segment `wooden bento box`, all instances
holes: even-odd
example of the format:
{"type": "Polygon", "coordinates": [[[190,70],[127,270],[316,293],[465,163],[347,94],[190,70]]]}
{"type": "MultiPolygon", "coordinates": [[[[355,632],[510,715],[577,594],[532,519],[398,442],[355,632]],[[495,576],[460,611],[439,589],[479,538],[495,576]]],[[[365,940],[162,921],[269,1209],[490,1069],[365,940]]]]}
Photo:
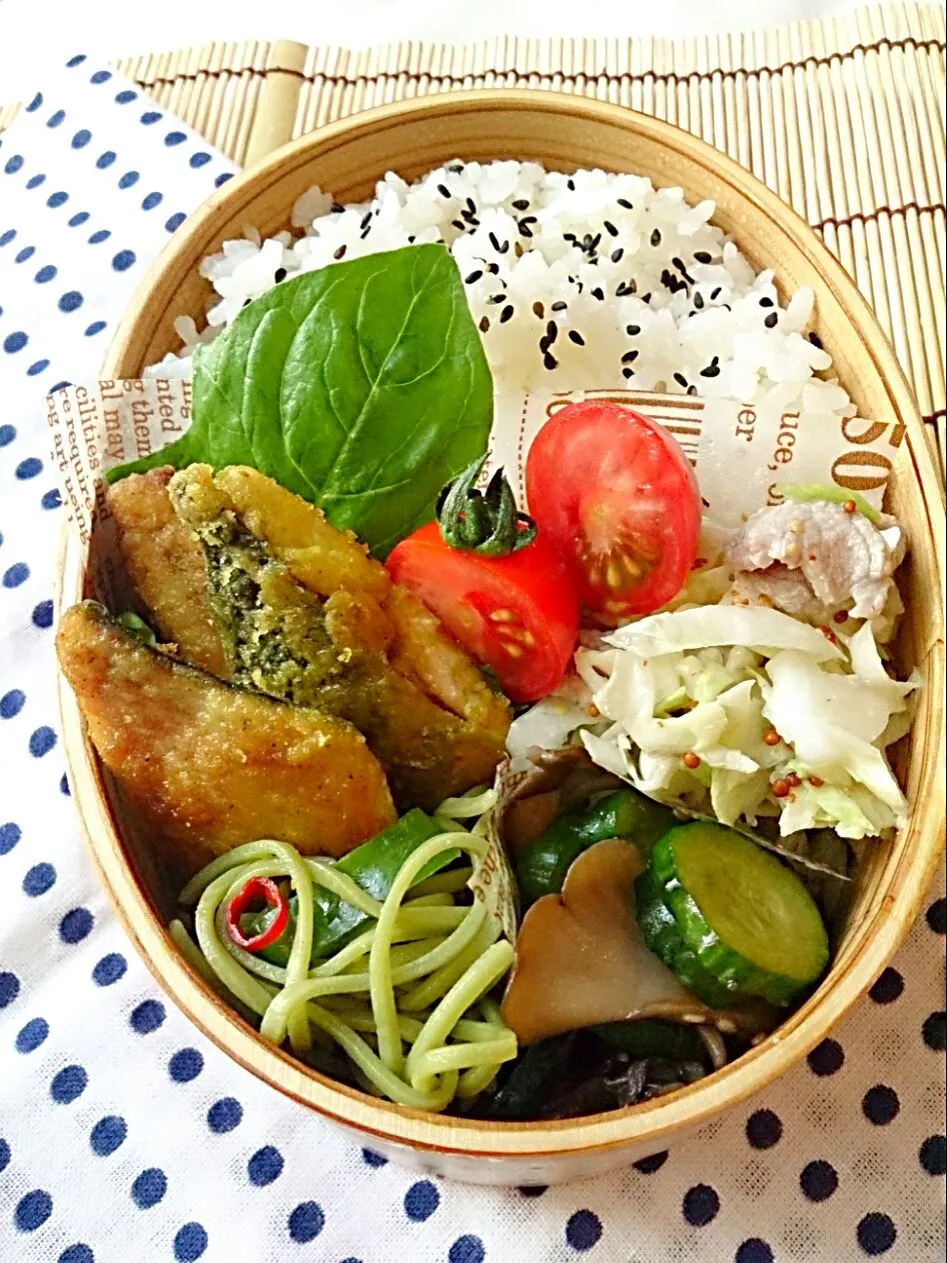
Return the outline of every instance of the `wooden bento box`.
{"type": "MultiPolygon", "coordinates": [[[[875,847],[858,880],[850,919],[832,968],[815,993],[760,1045],[704,1081],[623,1111],[564,1121],[502,1124],[426,1114],[389,1104],[333,1082],[266,1042],[213,992],[178,954],[166,929],[168,906],[149,858],[130,830],[122,838],[109,786],[86,736],[72,692],[61,680],[60,707],[70,780],[88,847],[118,914],[149,969],[182,1010],[227,1054],[273,1087],[397,1160],[456,1178],[491,1184],[544,1184],[593,1174],[642,1158],[769,1084],[818,1043],[871,984],[911,926],[944,844],[944,502],[917,408],[890,346],[851,280],[810,229],[771,192],[738,165],[684,131],[619,107],[545,92],[483,91],[445,95],[388,106],[336,123],[284,147],[215,194],[175,237],[140,287],[111,348],[103,376],[131,379],[177,344],[172,321],[183,312],[201,317],[209,287],[197,272],[198,261],[251,223],[266,235],[286,227],[294,200],[315,183],[345,202],[365,197],[388,169],[411,179],[449,159],[535,159],[557,169],[594,167],[647,174],[656,186],[681,185],[689,201],[715,200],[715,222],[734,237],[755,268],[772,267],[782,288],[810,285],[816,294],[815,328],[862,416],[905,426],[889,488],[890,507],[907,529],[912,547],[900,584],[907,611],[899,635],[898,666],[921,669],[924,686],[912,735],[900,751],[898,771],[914,811],[895,841],[875,847]]],[[[66,533],[59,576],[62,608],[83,596],[89,558],[75,535],[66,533]]]]}

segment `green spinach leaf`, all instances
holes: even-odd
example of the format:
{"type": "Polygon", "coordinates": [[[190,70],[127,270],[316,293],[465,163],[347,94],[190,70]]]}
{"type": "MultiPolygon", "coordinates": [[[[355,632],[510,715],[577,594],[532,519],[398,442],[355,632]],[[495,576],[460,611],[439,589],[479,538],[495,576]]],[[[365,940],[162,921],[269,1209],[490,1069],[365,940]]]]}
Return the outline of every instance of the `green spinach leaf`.
{"type": "Polygon", "coordinates": [[[492,380],[455,263],[444,246],[424,244],[341,263],[285,281],[247,306],[217,339],[195,351],[192,425],[180,440],[147,458],[112,470],[109,481],[167,463],[179,468],[199,460],[217,467],[247,463],[321,508],[336,527],[352,529],[381,557],[410,532],[433,517],[438,490],[485,450],[492,418],[492,380]]]}

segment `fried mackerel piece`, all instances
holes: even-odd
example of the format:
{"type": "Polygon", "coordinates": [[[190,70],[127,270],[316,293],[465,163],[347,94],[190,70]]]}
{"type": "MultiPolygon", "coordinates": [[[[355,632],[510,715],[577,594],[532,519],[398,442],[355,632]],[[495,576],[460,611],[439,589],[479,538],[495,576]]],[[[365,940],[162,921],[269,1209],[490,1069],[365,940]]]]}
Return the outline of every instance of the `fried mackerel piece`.
{"type": "Polygon", "coordinates": [[[322,512],[251,468],[230,467],[214,475],[208,466],[193,465],[175,474],[168,491],[178,515],[195,531],[204,548],[218,627],[234,682],[301,705],[314,705],[352,721],[387,770],[396,804],[432,809],[445,797],[491,779],[502,754],[510,717],[508,705],[489,689],[478,667],[419,602],[393,585],[385,569],[350,535],[327,524],[322,512]]]}
{"type": "Polygon", "coordinates": [[[94,745],[104,763],[159,836],[162,858],[182,874],[192,874],[216,855],[246,841],[273,836],[291,843],[307,854],[341,855],[393,823],[395,813],[383,770],[357,730],[344,720],[234,687],[143,644],[95,602],[85,602],[65,612],[55,641],[60,665],[76,695],[94,745]]]}
{"type": "Polygon", "coordinates": [[[132,474],[110,487],[108,494],[108,505],[115,523],[127,574],[161,641],[174,644],[181,659],[225,679],[229,679],[229,668],[210,602],[210,589],[203,552],[192,530],[175,514],[166,489],[175,470],[165,466],[143,475],[132,474]]]}

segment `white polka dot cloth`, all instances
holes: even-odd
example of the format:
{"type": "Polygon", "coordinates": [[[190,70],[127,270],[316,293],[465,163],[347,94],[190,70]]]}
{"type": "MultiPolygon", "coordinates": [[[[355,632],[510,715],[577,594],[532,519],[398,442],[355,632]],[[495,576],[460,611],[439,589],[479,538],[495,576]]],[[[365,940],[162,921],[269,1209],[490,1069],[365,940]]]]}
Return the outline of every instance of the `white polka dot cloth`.
{"type": "Polygon", "coordinates": [[[158,990],[112,915],[80,844],[57,736],[51,594],[62,508],[47,450],[43,395],[59,382],[95,378],[104,347],[143,269],[184,219],[233,169],[199,137],[108,71],[76,56],[57,81],[39,90],[0,143],[0,887],[0,1258],[5,1263],[453,1263],[687,1263],[852,1262],[878,1256],[890,1263],[930,1263],[944,1257],[944,874],[906,946],[837,1034],[767,1093],[692,1137],[619,1173],[561,1188],[488,1190],[424,1178],[395,1167],[257,1082],[208,1043],[158,990]]]}

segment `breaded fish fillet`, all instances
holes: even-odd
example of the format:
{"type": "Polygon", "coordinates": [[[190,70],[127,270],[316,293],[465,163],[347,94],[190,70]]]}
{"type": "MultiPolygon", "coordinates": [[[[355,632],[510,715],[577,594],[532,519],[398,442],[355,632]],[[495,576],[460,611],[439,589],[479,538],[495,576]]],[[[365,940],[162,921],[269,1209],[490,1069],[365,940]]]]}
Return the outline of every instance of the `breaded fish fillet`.
{"type": "MultiPolygon", "coordinates": [[[[208,604],[227,664],[227,679],[299,705],[316,706],[353,722],[386,769],[397,805],[433,808],[444,798],[490,780],[502,753],[511,715],[506,702],[491,691],[476,665],[418,600],[393,585],[385,569],[352,536],[329,525],[319,510],[252,469],[232,466],[214,475],[209,466],[193,465],[175,475],[169,484],[170,499],[182,524],[187,523],[203,546],[209,587],[208,604]]],[[[156,619],[165,635],[175,641],[174,613],[158,588],[154,595],[156,619]]]]}
{"type": "Polygon", "coordinates": [[[166,490],[174,469],[166,466],[143,475],[132,474],[109,488],[107,503],[115,523],[128,576],[143,606],[149,611],[159,640],[175,643],[180,658],[224,679],[230,678],[228,664],[210,605],[210,592],[203,552],[194,534],[175,513],[166,490]]]}
{"type": "Polygon", "coordinates": [[[236,688],[142,644],[96,603],[85,602],[65,612],[55,641],[61,667],[75,693],[96,749],[125,792],[157,830],[164,858],[183,872],[192,873],[216,855],[240,843],[268,836],[288,841],[307,854],[341,855],[385,828],[396,816],[383,771],[358,731],[348,722],[312,709],[287,705],[264,695],[236,688]]]}

